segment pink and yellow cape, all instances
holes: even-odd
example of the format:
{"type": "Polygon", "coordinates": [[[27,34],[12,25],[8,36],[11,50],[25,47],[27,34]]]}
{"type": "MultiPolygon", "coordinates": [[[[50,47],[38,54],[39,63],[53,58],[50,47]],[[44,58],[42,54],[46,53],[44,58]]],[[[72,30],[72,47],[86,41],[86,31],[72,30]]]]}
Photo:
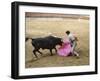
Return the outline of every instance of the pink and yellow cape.
{"type": "Polygon", "coordinates": [[[63,56],[69,56],[70,55],[72,51],[71,44],[69,41],[65,41],[67,42],[64,42],[60,48],[59,47],[57,51],[58,55],[63,56]]]}

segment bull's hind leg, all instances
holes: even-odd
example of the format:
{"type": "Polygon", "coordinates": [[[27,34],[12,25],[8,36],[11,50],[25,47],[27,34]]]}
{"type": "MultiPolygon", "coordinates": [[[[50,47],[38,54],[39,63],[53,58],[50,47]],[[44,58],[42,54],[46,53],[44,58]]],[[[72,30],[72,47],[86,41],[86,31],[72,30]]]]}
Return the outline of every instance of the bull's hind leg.
{"type": "Polygon", "coordinates": [[[33,52],[36,58],[38,58],[37,53],[36,55],[36,50],[33,50],[33,52]]]}
{"type": "Polygon", "coordinates": [[[41,53],[39,50],[36,51],[42,55],[42,51],[41,53]]]}

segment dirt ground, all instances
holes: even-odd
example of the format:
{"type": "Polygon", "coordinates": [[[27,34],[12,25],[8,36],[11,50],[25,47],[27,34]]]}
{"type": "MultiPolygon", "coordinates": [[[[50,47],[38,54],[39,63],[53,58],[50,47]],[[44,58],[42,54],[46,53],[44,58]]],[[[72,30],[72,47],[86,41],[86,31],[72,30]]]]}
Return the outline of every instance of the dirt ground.
{"type": "Polygon", "coordinates": [[[28,68],[46,67],[52,67],[69,66],[76,66],[85,65],[89,65],[89,20],[87,19],[72,19],[68,18],[60,19],[55,20],[47,18],[38,19],[36,18],[32,18],[26,17],[26,37],[33,37],[31,38],[43,37],[47,36],[51,33],[52,35],[56,35],[56,36],[64,38],[65,36],[66,38],[66,33],[65,35],[66,30],[69,30],[77,36],[79,41],[78,42],[78,46],[77,44],[76,50],[79,54],[80,55],[79,58],[74,57],[76,56],[62,57],[56,54],[54,50],[53,49],[53,54],[55,55],[51,56],[50,57],[50,53],[49,50],[44,50],[40,49],[40,51],[44,54],[42,55],[41,55],[37,53],[38,57],[38,59],[36,59],[32,51],[34,48],[31,44],[31,40],[29,39],[25,44],[25,67],[28,68]]]}

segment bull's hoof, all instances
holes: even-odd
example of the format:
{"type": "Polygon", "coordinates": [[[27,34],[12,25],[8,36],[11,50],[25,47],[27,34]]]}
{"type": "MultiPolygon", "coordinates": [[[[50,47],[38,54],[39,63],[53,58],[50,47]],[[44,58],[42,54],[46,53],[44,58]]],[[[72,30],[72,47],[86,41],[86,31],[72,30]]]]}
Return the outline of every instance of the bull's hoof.
{"type": "Polygon", "coordinates": [[[39,58],[35,57],[34,60],[37,60],[39,58]]]}
{"type": "Polygon", "coordinates": [[[53,56],[53,54],[50,55],[53,56]]]}

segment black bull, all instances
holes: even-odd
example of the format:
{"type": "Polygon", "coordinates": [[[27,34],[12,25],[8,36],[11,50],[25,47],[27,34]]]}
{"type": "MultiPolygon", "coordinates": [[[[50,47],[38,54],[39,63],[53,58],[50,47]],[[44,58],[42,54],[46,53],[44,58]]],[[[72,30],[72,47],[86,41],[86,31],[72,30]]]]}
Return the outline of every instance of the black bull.
{"type": "MultiPolygon", "coordinates": [[[[37,57],[36,51],[37,52],[41,54],[43,53],[39,51],[40,48],[45,49],[49,49],[52,56],[53,54],[52,53],[52,49],[55,49],[56,53],[57,51],[56,46],[58,45],[62,45],[62,43],[63,43],[61,38],[52,36],[46,36],[48,37],[38,38],[34,38],[36,39],[30,38],[32,39],[32,43],[31,41],[33,48],[34,46],[33,54],[34,52],[35,57],[37,57]]],[[[24,39],[27,41],[29,38],[24,39]]]]}

